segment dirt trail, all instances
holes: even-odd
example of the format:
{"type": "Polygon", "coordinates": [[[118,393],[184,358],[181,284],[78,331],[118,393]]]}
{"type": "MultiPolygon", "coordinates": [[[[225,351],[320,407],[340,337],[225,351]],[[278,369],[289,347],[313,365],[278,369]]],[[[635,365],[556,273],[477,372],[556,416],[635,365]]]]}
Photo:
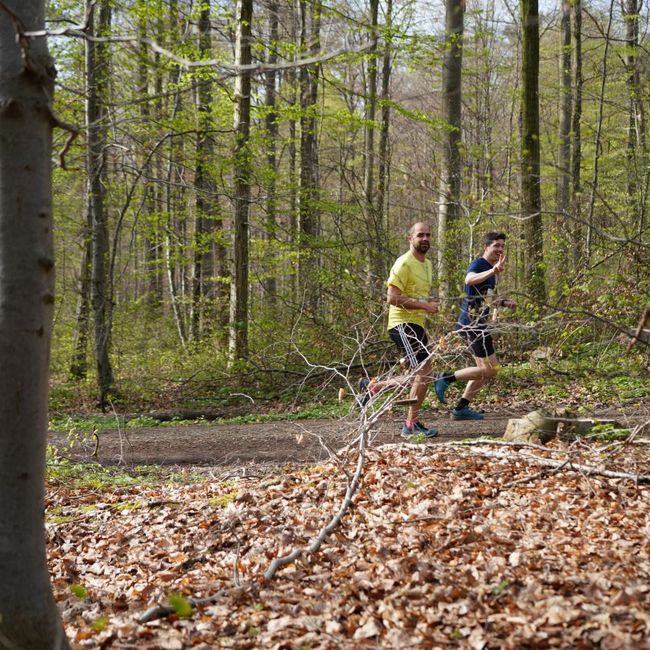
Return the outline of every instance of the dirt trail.
{"type": "MultiPolygon", "coordinates": [[[[94,438],[79,442],[70,450],[68,436],[64,433],[49,433],[49,441],[66,457],[81,461],[98,461],[104,464],[124,463],[128,466],[153,464],[218,466],[234,468],[280,466],[292,463],[318,462],[328,457],[327,448],[338,450],[353,440],[359,420],[351,416],[343,419],[312,420],[250,424],[164,426],[105,431],[100,433],[97,456],[92,456],[96,446],[94,438]]],[[[504,416],[489,414],[481,421],[452,421],[447,414],[423,413],[423,421],[430,427],[435,426],[441,433],[431,444],[487,435],[500,436],[505,430],[508,418],[521,416],[510,413],[504,416]]],[[[399,435],[403,417],[394,415],[384,417],[372,431],[371,439],[373,445],[404,441],[399,435]]],[[[627,419],[618,415],[619,421],[630,426],[646,420],[647,416],[636,413],[627,419]]]]}

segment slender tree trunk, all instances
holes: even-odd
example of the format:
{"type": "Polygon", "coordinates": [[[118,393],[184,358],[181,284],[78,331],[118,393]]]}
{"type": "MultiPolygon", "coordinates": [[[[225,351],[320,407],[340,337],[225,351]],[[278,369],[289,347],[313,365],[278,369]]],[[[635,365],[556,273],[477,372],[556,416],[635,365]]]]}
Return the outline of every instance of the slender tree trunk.
{"type": "MultiPolygon", "coordinates": [[[[113,373],[110,358],[112,319],[112,297],[110,292],[108,218],[105,205],[105,192],[103,176],[105,172],[106,116],[105,103],[108,91],[109,67],[108,44],[87,39],[86,44],[86,62],[87,92],[86,111],[87,133],[87,165],[88,191],[92,221],[92,254],[91,291],[94,320],[95,350],[100,407],[105,408],[114,383],[113,373]]],[[[97,25],[96,34],[103,35],[110,31],[111,11],[108,0],[103,0],[90,11],[90,24],[97,25]],[[94,14],[99,6],[99,17],[96,23],[94,14]]]]}
{"type": "Polygon", "coordinates": [[[525,271],[524,275],[526,289],[530,297],[541,301],[545,300],[546,293],[543,260],[543,226],[541,210],[540,168],[539,97],[538,89],[539,77],[539,20],[537,0],[521,0],[522,38],[522,100],[521,104],[522,120],[522,170],[521,174],[522,214],[524,218],[524,233],[526,250],[525,271]]]}
{"type": "MultiPolygon", "coordinates": [[[[236,138],[234,152],[234,275],[231,286],[229,357],[231,363],[248,356],[249,245],[249,219],[251,183],[250,137],[251,77],[247,72],[240,72],[236,75],[234,94],[234,130],[236,138]]],[[[236,9],[236,23],[237,27],[235,51],[235,64],[239,66],[249,65],[251,61],[251,25],[253,13],[253,0],[237,0],[236,9]]]]}
{"type": "Polygon", "coordinates": [[[0,359],[0,564],[0,646],[23,650],[56,650],[69,647],[51,587],[47,564],[44,520],[45,455],[47,439],[48,371],[54,299],[54,263],[51,182],[52,122],[51,106],[55,72],[45,38],[17,40],[16,20],[25,31],[39,31],[45,28],[43,0],[6,0],[0,14],[0,204],[0,359]]]}
{"type": "Polygon", "coordinates": [[[590,261],[592,253],[595,205],[599,182],[600,161],[602,153],[602,141],[603,115],[605,103],[605,94],[608,77],[608,56],[610,44],[610,36],[613,19],[614,0],[611,0],[608,21],[605,36],[605,40],[602,63],[602,72],[599,98],[597,104],[598,108],[594,139],[594,149],[593,168],[588,209],[585,253],[587,265],[590,261]]]}
{"type": "Polygon", "coordinates": [[[628,190],[629,212],[632,221],[645,211],[646,180],[646,133],[645,116],[643,102],[643,91],[640,80],[639,67],[639,22],[641,7],[641,0],[625,0],[623,6],[624,17],[626,29],[626,51],[625,58],[626,74],[629,102],[629,118],[627,151],[628,167],[628,190]]]}
{"type": "MultiPolygon", "coordinates": [[[[276,153],[278,132],[276,105],[276,96],[277,72],[272,69],[265,74],[265,104],[266,108],[265,127],[267,141],[266,154],[268,173],[268,180],[266,186],[266,237],[270,242],[275,239],[277,232],[276,214],[277,210],[276,204],[277,200],[276,193],[277,159],[276,153]]],[[[277,63],[278,31],[278,0],[271,0],[268,7],[269,17],[269,25],[268,32],[269,40],[267,62],[272,66],[277,63]]],[[[264,287],[267,301],[272,308],[276,304],[277,284],[275,273],[264,280],[264,287]]]]}
{"type": "MultiPolygon", "coordinates": [[[[392,27],[393,4],[392,0],[386,0],[385,13],[384,44],[381,81],[381,117],[380,136],[378,150],[378,178],[376,203],[377,219],[381,226],[384,233],[390,232],[387,216],[386,201],[388,190],[389,168],[390,163],[389,142],[391,113],[390,106],[390,86],[392,66],[392,27]]],[[[386,240],[377,243],[382,252],[382,279],[386,273],[386,257],[383,253],[387,250],[386,240]]]]}
{"type": "Polygon", "coordinates": [[[440,195],[438,213],[438,272],[440,297],[455,295],[459,292],[458,264],[461,259],[460,248],[461,184],[462,172],[461,147],[462,91],[462,43],[464,27],[464,10],[465,4],[463,0],[446,0],[446,33],[445,54],[443,64],[443,112],[446,120],[440,184],[440,195]]]}
{"type": "MultiPolygon", "coordinates": [[[[316,312],[319,303],[318,286],[315,272],[320,266],[315,239],[320,231],[318,163],[317,121],[316,116],[318,93],[318,66],[303,66],[300,70],[301,113],[300,124],[300,177],[299,210],[300,251],[299,264],[299,281],[307,307],[316,312]]],[[[320,50],[320,24],[321,0],[308,3],[300,0],[301,13],[300,52],[308,52],[314,57],[320,50]]]]}
{"type": "Polygon", "coordinates": [[[571,135],[572,83],[571,5],[570,0],[561,0],[560,45],[560,95],[559,128],[558,171],[556,193],[557,226],[560,243],[560,254],[564,259],[568,253],[570,243],[566,235],[572,227],[569,221],[570,195],[571,135]]]}
{"type": "MultiPolygon", "coordinates": [[[[202,316],[207,307],[205,299],[213,272],[213,264],[211,239],[216,215],[215,205],[216,189],[210,169],[214,151],[213,138],[210,132],[211,124],[212,82],[208,79],[201,79],[198,84],[198,103],[197,110],[198,116],[195,189],[196,195],[196,220],[195,225],[191,328],[192,338],[198,341],[201,337],[202,316]]],[[[202,3],[199,21],[199,52],[201,58],[209,58],[211,51],[210,3],[202,3]]]]}
{"type": "MultiPolygon", "coordinates": [[[[286,74],[285,91],[288,96],[288,101],[293,109],[289,118],[288,127],[288,169],[289,195],[288,199],[289,207],[289,237],[292,244],[299,251],[300,244],[298,230],[298,121],[294,116],[299,109],[297,73],[295,68],[290,68],[286,74]]],[[[291,10],[290,37],[292,43],[296,43],[298,38],[300,15],[298,4],[300,0],[291,0],[290,4],[291,10]]],[[[299,269],[291,275],[291,293],[297,300],[300,289],[299,269]]],[[[298,59],[298,53],[294,51],[293,60],[298,59]]]]}
{"type": "Polygon", "coordinates": [[[79,291],[73,338],[73,353],[70,368],[70,375],[76,379],[81,379],[86,377],[88,366],[87,354],[88,350],[88,341],[90,321],[91,268],[92,250],[92,239],[91,235],[92,227],[90,206],[88,204],[88,198],[86,195],[86,215],[87,225],[83,233],[83,248],[80,266],[79,291]]]}
{"type": "Polygon", "coordinates": [[[381,247],[380,242],[386,240],[376,203],[375,188],[375,123],[377,108],[377,97],[378,55],[377,51],[378,37],[378,18],[379,0],[370,0],[369,4],[370,14],[370,47],[368,51],[365,99],[364,154],[364,213],[368,236],[369,264],[368,280],[369,289],[383,292],[384,275],[382,265],[381,247]]]}
{"type": "MultiPolygon", "coordinates": [[[[157,211],[157,185],[152,182],[153,168],[148,155],[143,162],[144,168],[142,173],[143,179],[142,219],[145,225],[145,230],[143,240],[143,252],[145,275],[144,289],[146,303],[152,308],[158,308],[162,302],[162,284],[160,274],[160,241],[159,234],[155,226],[155,215],[157,211]]],[[[144,9],[146,0],[140,0],[141,4],[140,16],[138,25],[140,37],[138,72],[138,88],[140,97],[145,98],[140,103],[140,114],[143,124],[150,124],[152,113],[148,99],[150,81],[148,69],[149,63],[149,54],[145,39],[149,36],[148,23],[144,9]]]]}
{"type": "Polygon", "coordinates": [[[573,87],[574,91],[573,98],[572,124],[571,181],[571,209],[573,220],[573,226],[570,230],[572,242],[574,268],[578,268],[584,250],[582,220],[582,182],[581,178],[582,150],[581,128],[582,118],[582,95],[583,85],[582,62],[582,0],[573,0],[573,40],[574,46],[573,87]]]}

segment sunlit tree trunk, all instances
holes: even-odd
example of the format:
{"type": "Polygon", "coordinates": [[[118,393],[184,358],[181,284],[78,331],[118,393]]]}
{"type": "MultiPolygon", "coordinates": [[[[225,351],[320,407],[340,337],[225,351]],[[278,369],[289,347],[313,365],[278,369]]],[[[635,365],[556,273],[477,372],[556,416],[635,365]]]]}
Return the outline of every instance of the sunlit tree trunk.
{"type": "Polygon", "coordinates": [[[86,217],[87,225],[84,230],[82,242],[83,246],[79,277],[79,295],[77,299],[77,304],[75,322],[75,328],[73,334],[73,348],[70,372],[71,377],[78,379],[85,378],[88,370],[88,342],[90,322],[91,263],[92,255],[92,240],[91,235],[92,227],[90,206],[88,204],[88,198],[86,195],[86,217]]]}
{"type": "Polygon", "coordinates": [[[461,259],[459,238],[460,234],[462,162],[461,158],[462,80],[462,44],[464,25],[464,10],[465,4],[463,0],[446,0],[446,33],[445,52],[443,64],[443,112],[446,122],[445,127],[440,184],[440,194],[438,210],[438,272],[440,297],[445,297],[456,294],[459,290],[458,265],[461,259]]]}
{"type": "MultiPolygon", "coordinates": [[[[233,217],[234,231],[234,273],[231,285],[229,356],[231,363],[248,356],[249,244],[249,221],[251,182],[250,136],[251,78],[249,73],[240,71],[236,76],[234,94],[234,130],[235,134],[234,163],[234,213],[233,217]]],[[[253,13],[253,0],[237,0],[236,9],[236,24],[235,65],[244,66],[251,64],[251,25],[253,13]]]]}
{"type": "Polygon", "coordinates": [[[51,183],[52,121],[51,105],[55,72],[44,38],[18,40],[16,30],[39,31],[45,28],[43,0],[5,0],[0,16],[0,191],[0,433],[0,644],[2,648],[26,650],[55,650],[69,647],[51,587],[47,564],[44,519],[45,458],[48,415],[48,372],[54,300],[54,263],[51,183]]]}
{"type": "Polygon", "coordinates": [[[522,121],[522,159],[521,181],[522,209],[526,253],[524,277],[526,290],[531,298],[544,301],[546,295],[545,280],[545,273],[543,265],[543,226],[541,210],[540,167],[539,96],[539,20],[537,0],[521,0],[522,42],[522,99],[521,103],[522,121]]]}
{"type": "Polygon", "coordinates": [[[560,41],[560,89],[558,165],[556,193],[557,227],[560,240],[560,255],[567,256],[570,246],[570,242],[567,235],[571,230],[569,219],[570,198],[571,132],[572,85],[571,3],[568,0],[561,0],[560,41]]]}

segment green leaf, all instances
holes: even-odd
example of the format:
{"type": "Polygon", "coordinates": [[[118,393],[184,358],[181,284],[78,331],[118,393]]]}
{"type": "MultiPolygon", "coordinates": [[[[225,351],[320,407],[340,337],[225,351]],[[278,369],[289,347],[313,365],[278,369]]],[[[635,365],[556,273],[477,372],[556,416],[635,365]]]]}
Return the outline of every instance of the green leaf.
{"type": "Polygon", "coordinates": [[[186,618],[192,615],[193,609],[192,603],[185,597],[179,594],[170,594],[168,598],[168,602],[175,612],[180,618],[186,618]]]}

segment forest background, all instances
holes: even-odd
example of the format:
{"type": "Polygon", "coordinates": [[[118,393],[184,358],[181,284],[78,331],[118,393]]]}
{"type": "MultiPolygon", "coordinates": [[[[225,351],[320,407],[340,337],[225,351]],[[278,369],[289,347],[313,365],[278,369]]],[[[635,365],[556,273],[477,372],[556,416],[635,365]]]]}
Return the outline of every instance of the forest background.
{"type": "Polygon", "coordinates": [[[434,233],[435,287],[444,309],[431,328],[435,339],[453,329],[464,268],[480,251],[480,234],[491,229],[508,233],[508,263],[501,285],[521,305],[500,342],[506,360],[526,367],[534,350],[557,364],[548,381],[555,384],[584,367],[586,379],[599,374],[633,399],[646,395],[647,345],[623,353],[648,300],[648,99],[647,8],[634,1],[551,4],[482,2],[435,4],[410,0],[324,3],[241,0],[238,4],[173,0],[88,0],[83,13],[77,2],[48,2],[50,46],[58,71],[54,108],[67,128],[55,131],[55,148],[61,155],[53,173],[57,283],[52,359],[51,407],[54,413],[100,407],[132,412],[171,404],[202,409],[239,404],[276,404],[335,395],[318,366],[338,367],[346,378],[382,371],[382,362],[393,363],[384,332],[384,282],[393,260],[406,249],[405,230],[415,221],[429,221],[434,233]]]}

